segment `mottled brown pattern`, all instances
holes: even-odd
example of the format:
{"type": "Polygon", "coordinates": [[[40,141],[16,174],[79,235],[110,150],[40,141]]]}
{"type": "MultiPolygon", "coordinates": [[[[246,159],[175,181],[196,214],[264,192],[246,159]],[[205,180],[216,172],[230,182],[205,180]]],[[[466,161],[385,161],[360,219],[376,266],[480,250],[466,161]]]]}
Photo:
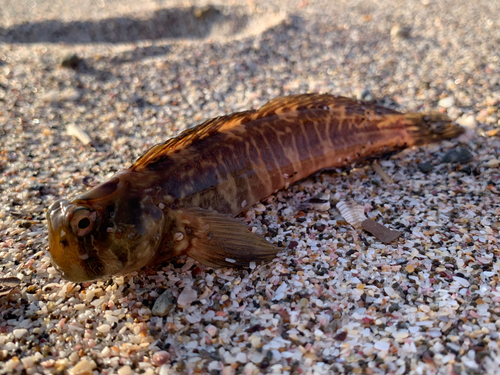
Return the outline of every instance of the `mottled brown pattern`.
{"type": "Polygon", "coordinates": [[[189,130],[163,144],[154,146],[127,170],[118,173],[109,181],[70,201],[57,202],[48,210],[50,251],[54,262],[68,279],[80,282],[113,274],[130,272],[180,254],[186,254],[208,265],[221,266],[244,266],[253,261],[269,261],[278,252],[275,247],[226,214],[236,215],[272,193],[322,169],[346,166],[359,161],[391,154],[407,147],[454,137],[464,131],[443,115],[402,114],[376,105],[330,95],[305,94],[274,99],[259,109],[216,118],[189,130]]]}
{"type": "MultiPolygon", "coordinates": [[[[407,128],[412,126],[408,116],[372,103],[365,103],[348,98],[322,94],[305,94],[274,99],[259,109],[218,117],[189,130],[161,145],[154,146],[131,167],[131,171],[157,173],[159,181],[168,193],[174,197],[179,206],[195,205],[235,215],[271,193],[324,168],[340,167],[373,155],[388,154],[417,143],[419,138],[408,133],[407,128]]],[[[419,124],[415,124],[419,130],[423,127],[419,124]]]]}

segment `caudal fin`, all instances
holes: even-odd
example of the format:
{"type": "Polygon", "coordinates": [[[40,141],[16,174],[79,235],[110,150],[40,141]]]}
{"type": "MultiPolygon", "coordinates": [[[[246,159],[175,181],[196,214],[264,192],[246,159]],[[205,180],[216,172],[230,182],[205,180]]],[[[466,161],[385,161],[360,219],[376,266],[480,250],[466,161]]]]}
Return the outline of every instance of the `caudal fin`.
{"type": "Polygon", "coordinates": [[[414,145],[421,145],[435,142],[447,139],[451,139],[459,136],[465,132],[465,128],[451,121],[451,120],[447,115],[439,113],[410,113],[405,115],[408,122],[407,133],[414,139],[414,145]]]}

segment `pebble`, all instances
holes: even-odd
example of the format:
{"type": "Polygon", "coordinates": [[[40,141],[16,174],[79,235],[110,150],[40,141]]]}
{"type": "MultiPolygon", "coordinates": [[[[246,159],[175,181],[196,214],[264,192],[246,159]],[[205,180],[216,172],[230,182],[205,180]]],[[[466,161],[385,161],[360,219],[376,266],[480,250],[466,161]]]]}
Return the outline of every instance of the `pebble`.
{"type": "Polygon", "coordinates": [[[26,329],[14,329],[13,332],[15,338],[19,339],[21,338],[28,333],[28,330],[26,329]]]}
{"type": "Polygon", "coordinates": [[[97,367],[95,361],[83,359],[75,365],[69,372],[72,375],[91,375],[93,374],[93,370],[97,367]]]}
{"type": "Polygon", "coordinates": [[[13,358],[4,363],[4,369],[7,371],[13,371],[17,369],[19,367],[20,363],[18,357],[13,357],[13,358]]]}
{"type": "Polygon", "coordinates": [[[415,267],[413,265],[409,264],[405,267],[405,271],[409,273],[413,273],[415,271],[415,267]]]}
{"type": "Polygon", "coordinates": [[[177,303],[182,307],[184,307],[188,305],[197,300],[197,293],[190,287],[188,286],[187,285],[179,296],[177,300],[177,303]]]}
{"type": "Polygon", "coordinates": [[[75,124],[70,124],[66,126],[66,130],[68,134],[69,135],[73,136],[79,140],[82,144],[87,145],[91,143],[91,139],[90,137],[82,128],[75,124]]]}
{"type": "Polygon", "coordinates": [[[111,326],[108,324],[103,324],[98,327],[97,326],[97,331],[101,333],[106,334],[111,330],[111,326]]]}
{"type": "Polygon", "coordinates": [[[500,160],[493,158],[495,159],[491,159],[487,161],[486,166],[490,167],[491,168],[498,167],[499,164],[500,166],[500,160]]]}
{"type": "Polygon", "coordinates": [[[219,362],[217,361],[212,361],[208,364],[208,368],[207,368],[210,372],[215,371],[220,371],[220,367],[221,367],[219,362]]]}
{"type": "Polygon", "coordinates": [[[481,123],[486,122],[486,120],[488,117],[488,111],[484,109],[480,111],[476,117],[476,120],[481,123]]]}
{"type": "Polygon", "coordinates": [[[456,120],[457,123],[469,129],[471,129],[473,130],[477,128],[477,122],[474,116],[472,115],[464,115],[462,116],[456,120]]]}
{"type": "Polygon", "coordinates": [[[457,147],[447,152],[442,158],[442,162],[445,163],[458,163],[462,164],[470,162],[473,158],[473,156],[470,151],[460,146],[457,147]]]}
{"type": "Polygon", "coordinates": [[[420,162],[422,163],[418,163],[417,166],[420,171],[424,173],[428,173],[433,170],[433,166],[431,163],[427,162],[420,162]]]}
{"type": "Polygon", "coordinates": [[[243,364],[247,363],[247,355],[245,353],[241,353],[241,352],[236,355],[236,361],[237,361],[243,364]]]}
{"type": "Polygon", "coordinates": [[[455,103],[455,99],[453,97],[449,96],[441,99],[438,102],[438,106],[444,108],[448,108],[452,107],[455,103]]]}
{"type": "Polygon", "coordinates": [[[385,341],[377,341],[376,343],[375,341],[374,347],[375,349],[383,351],[388,351],[390,347],[390,343],[385,341]]]}
{"type": "Polygon", "coordinates": [[[124,366],[123,366],[117,371],[118,375],[129,375],[134,373],[136,372],[133,372],[130,366],[126,365],[124,366]]]}
{"type": "Polygon", "coordinates": [[[334,339],[337,341],[343,341],[345,340],[347,336],[347,332],[343,331],[334,336],[334,339]]]}
{"type": "Polygon", "coordinates": [[[218,330],[217,327],[216,327],[212,325],[209,325],[205,328],[208,334],[213,337],[215,336],[218,330]]]}
{"type": "Polygon", "coordinates": [[[358,100],[370,102],[374,101],[374,97],[372,93],[367,89],[365,88],[366,89],[359,90],[356,94],[356,99],[358,100]]]}
{"type": "Polygon", "coordinates": [[[159,375],[171,375],[175,372],[171,369],[170,365],[165,364],[160,367],[159,375]]]}
{"type": "Polygon", "coordinates": [[[396,24],[391,28],[390,32],[391,38],[395,39],[396,38],[406,39],[410,36],[411,28],[400,24],[396,24]]]}
{"type": "Polygon", "coordinates": [[[169,352],[165,351],[159,351],[153,354],[153,361],[155,364],[155,365],[159,367],[163,365],[168,362],[171,356],[169,352]]]}
{"type": "Polygon", "coordinates": [[[152,313],[153,315],[162,317],[169,314],[171,310],[175,307],[175,298],[170,290],[168,289],[160,295],[156,300],[152,308],[152,313]]]}

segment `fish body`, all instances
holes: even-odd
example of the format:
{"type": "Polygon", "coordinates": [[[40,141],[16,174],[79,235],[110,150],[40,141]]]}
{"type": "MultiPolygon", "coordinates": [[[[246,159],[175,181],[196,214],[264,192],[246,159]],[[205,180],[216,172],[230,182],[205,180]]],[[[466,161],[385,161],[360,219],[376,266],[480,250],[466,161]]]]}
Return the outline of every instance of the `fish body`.
{"type": "Polygon", "coordinates": [[[305,94],[274,99],[259,109],[236,113],[210,120],[150,149],[129,168],[116,174],[108,181],[71,200],[56,201],[48,210],[49,248],[53,262],[66,278],[73,281],[87,281],[138,270],[147,265],[157,264],[177,255],[188,255],[209,266],[245,266],[252,262],[270,261],[279,250],[233,217],[269,195],[322,169],[341,167],[365,160],[392,154],[406,148],[455,137],[463,133],[463,128],[452,123],[444,114],[404,114],[374,104],[326,94],[305,94]]]}

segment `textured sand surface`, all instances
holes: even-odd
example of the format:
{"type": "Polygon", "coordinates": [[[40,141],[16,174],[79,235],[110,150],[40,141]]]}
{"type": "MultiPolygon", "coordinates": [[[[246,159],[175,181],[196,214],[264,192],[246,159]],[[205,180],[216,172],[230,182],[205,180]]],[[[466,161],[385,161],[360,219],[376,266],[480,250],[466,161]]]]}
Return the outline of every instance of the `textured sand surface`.
{"type": "Polygon", "coordinates": [[[145,374],[497,374],[500,367],[499,215],[500,211],[499,133],[500,79],[500,4],[496,1],[291,1],[284,4],[262,1],[10,1],[2,0],[0,10],[0,278],[19,278],[0,282],[0,373],[145,374]],[[245,270],[209,269],[186,257],[139,273],[100,282],[76,284],[64,281],[52,266],[47,251],[46,208],[57,199],[72,196],[128,166],[149,147],[211,117],[259,106],[276,96],[307,92],[325,92],[374,100],[401,111],[439,110],[470,129],[468,138],[409,150],[380,163],[383,173],[369,167],[319,174],[274,195],[242,215],[252,228],[283,248],[272,264],[245,270]],[[388,246],[344,221],[336,207],[340,201],[364,208],[364,215],[403,233],[388,246]],[[61,61],[76,53],[76,58],[61,67],[61,61]]]}

